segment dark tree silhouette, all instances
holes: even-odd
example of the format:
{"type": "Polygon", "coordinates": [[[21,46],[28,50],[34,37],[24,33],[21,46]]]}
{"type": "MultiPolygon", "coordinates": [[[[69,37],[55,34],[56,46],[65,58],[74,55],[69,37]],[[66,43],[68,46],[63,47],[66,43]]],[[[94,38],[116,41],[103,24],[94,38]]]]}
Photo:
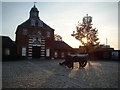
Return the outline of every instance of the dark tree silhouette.
{"type": "Polygon", "coordinates": [[[82,24],[78,22],[78,25],[76,27],[76,33],[74,30],[72,35],[71,33],[71,35],[81,42],[81,44],[85,47],[87,54],[89,52],[90,48],[92,48],[100,44],[98,43],[100,42],[96,42],[100,39],[96,36],[98,36],[98,30],[95,29],[97,28],[92,28],[92,24],[93,26],[92,21],[92,17],[90,16],[88,16],[88,13],[84,18],[83,16],[83,20],[82,24]]]}

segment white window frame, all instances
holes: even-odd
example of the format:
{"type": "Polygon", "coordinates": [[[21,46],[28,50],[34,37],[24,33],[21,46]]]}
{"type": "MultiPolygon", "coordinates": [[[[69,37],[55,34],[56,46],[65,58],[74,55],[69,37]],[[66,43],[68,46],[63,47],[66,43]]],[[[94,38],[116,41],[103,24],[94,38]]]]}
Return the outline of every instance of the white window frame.
{"type": "Polygon", "coordinates": [[[46,56],[49,57],[50,55],[50,49],[48,47],[46,50],[46,56]]]}
{"type": "Polygon", "coordinates": [[[26,47],[22,47],[22,56],[26,56],[26,47]]]}
{"type": "Polygon", "coordinates": [[[7,48],[5,50],[5,55],[10,55],[10,50],[11,49],[7,48]]]}

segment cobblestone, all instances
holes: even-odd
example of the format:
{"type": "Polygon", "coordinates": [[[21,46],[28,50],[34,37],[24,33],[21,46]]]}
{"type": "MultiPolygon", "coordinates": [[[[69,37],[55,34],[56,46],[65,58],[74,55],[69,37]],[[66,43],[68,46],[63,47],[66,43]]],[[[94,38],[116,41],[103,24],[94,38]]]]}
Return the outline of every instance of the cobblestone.
{"type": "Polygon", "coordinates": [[[90,61],[88,62],[86,67],[81,69],[78,69],[77,63],[74,64],[74,69],[72,69],[72,70],[64,66],[60,66],[58,62],[62,62],[62,60],[24,60],[22,61],[13,61],[3,62],[2,65],[2,82],[3,88],[118,88],[118,62],[108,61],[90,61]]]}

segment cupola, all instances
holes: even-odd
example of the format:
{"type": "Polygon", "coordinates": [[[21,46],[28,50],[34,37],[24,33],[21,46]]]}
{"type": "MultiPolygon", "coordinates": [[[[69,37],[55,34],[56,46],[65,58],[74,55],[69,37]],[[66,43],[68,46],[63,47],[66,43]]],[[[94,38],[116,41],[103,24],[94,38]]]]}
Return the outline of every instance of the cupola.
{"type": "Polygon", "coordinates": [[[30,13],[30,18],[39,18],[39,12],[34,3],[34,6],[31,8],[30,13]]]}

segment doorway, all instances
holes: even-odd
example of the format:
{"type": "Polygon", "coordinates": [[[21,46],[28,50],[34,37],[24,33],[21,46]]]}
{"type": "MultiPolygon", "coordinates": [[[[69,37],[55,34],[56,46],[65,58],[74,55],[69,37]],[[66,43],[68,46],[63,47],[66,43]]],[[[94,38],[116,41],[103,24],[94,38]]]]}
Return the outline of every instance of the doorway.
{"type": "Polygon", "coordinates": [[[40,56],[41,53],[40,52],[41,48],[37,46],[33,46],[32,55],[33,58],[40,58],[41,54],[40,56]]]}

